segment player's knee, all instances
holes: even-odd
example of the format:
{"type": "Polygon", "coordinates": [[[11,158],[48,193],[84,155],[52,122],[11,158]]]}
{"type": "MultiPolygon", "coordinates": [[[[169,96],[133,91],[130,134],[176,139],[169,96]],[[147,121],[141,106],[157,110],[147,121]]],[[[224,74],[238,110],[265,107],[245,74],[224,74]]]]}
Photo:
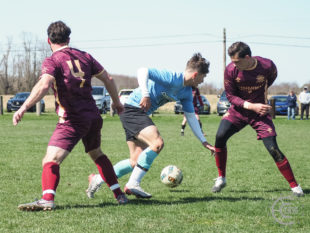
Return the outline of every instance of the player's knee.
{"type": "Polygon", "coordinates": [[[157,154],[161,152],[160,151],[163,149],[164,145],[164,142],[162,138],[160,137],[156,139],[153,143],[154,144],[150,146],[150,149],[156,152],[157,154]]]}
{"type": "Polygon", "coordinates": [[[129,159],[130,164],[132,168],[136,166],[137,164],[137,160],[129,159]]]}
{"type": "Polygon", "coordinates": [[[59,166],[61,162],[62,161],[59,161],[56,157],[48,156],[46,155],[42,160],[42,167],[44,167],[44,165],[50,162],[53,162],[58,164],[59,166]]]}
{"type": "Polygon", "coordinates": [[[275,162],[281,162],[285,157],[281,151],[279,149],[272,146],[273,147],[269,147],[268,150],[270,154],[273,158],[275,162]]]}

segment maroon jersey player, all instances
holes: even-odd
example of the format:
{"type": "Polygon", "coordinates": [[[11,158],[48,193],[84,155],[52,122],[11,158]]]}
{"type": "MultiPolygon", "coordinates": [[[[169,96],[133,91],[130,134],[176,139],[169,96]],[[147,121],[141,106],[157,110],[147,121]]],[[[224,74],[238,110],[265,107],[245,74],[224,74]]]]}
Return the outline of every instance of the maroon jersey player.
{"type": "Polygon", "coordinates": [[[71,32],[70,28],[60,20],[49,25],[47,32],[48,34],[48,42],[53,52],[51,56],[45,59],[42,65],[42,73],[39,81],[33,88],[29,97],[17,112],[13,115],[13,124],[17,125],[27,110],[45,96],[51,86],[53,90],[56,102],[56,111],[59,117],[59,121],[49,141],[46,154],[42,162],[43,167],[42,176],[42,188],[43,194],[41,200],[29,203],[19,205],[19,210],[50,210],[55,208],[54,198],[60,177],[59,168],[61,163],[71,151],[81,138],[86,151],[95,163],[102,177],[113,192],[115,197],[120,204],[127,203],[127,198],[120,189],[113,167],[109,159],[100,149],[101,137],[102,119],[91,94],[91,79],[94,76],[103,81],[113,100],[116,109],[122,113],[123,107],[119,100],[115,84],[113,80],[108,74],[106,70],[88,53],[69,47],[69,36],[71,32]]]}
{"type": "Polygon", "coordinates": [[[262,140],[266,148],[274,160],[280,172],[288,182],[292,190],[294,195],[302,196],[303,192],[301,188],[297,183],[295,179],[289,162],[285,156],[280,150],[277,144],[276,137],[276,131],[269,112],[271,108],[267,103],[267,89],[273,83],[277,76],[277,70],[275,64],[269,59],[256,56],[251,57],[251,51],[248,45],[242,42],[236,42],[229,47],[228,52],[232,62],[226,68],[224,78],[224,86],[228,100],[232,103],[227,113],[223,116],[216,135],[215,150],[215,158],[219,176],[216,180],[211,192],[218,192],[226,186],[226,172],[227,150],[226,144],[228,139],[247,125],[249,125],[257,132],[257,139],[262,140]]]}

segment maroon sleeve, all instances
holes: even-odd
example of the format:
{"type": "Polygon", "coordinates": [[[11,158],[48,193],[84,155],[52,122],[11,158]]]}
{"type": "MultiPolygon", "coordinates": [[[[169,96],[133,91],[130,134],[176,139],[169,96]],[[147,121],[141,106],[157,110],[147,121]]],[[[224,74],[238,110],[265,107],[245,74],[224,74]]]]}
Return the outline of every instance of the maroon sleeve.
{"type": "Polygon", "coordinates": [[[235,84],[234,79],[236,77],[237,77],[236,69],[230,69],[231,66],[227,66],[225,70],[224,79],[224,86],[226,93],[227,98],[231,104],[232,104],[238,107],[243,107],[245,100],[244,100],[238,96],[238,90],[235,84]]]}

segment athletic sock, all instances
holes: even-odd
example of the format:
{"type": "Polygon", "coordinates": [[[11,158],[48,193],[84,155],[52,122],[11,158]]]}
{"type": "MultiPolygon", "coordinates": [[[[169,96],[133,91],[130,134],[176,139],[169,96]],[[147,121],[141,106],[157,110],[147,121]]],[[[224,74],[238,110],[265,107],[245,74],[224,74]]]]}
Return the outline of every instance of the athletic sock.
{"type": "Polygon", "coordinates": [[[186,123],[185,125],[181,125],[181,132],[184,132],[184,130],[186,126],[186,123]]]}
{"type": "Polygon", "coordinates": [[[134,168],[132,173],[129,179],[128,184],[133,185],[139,185],[142,179],[148,170],[150,169],[151,165],[158,154],[154,151],[152,150],[148,147],[139,155],[138,159],[137,164],[134,168]]]}
{"type": "MultiPolygon", "coordinates": [[[[133,171],[133,169],[130,163],[130,160],[128,159],[124,160],[123,160],[114,165],[113,167],[116,174],[117,178],[120,178],[125,175],[133,171]]],[[[96,183],[102,185],[104,182],[100,174],[96,174],[93,179],[96,179],[96,183]]]]}
{"type": "Polygon", "coordinates": [[[226,147],[224,148],[215,148],[215,153],[216,167],[217,165],[219,177],[221,176],[224,177],[226,176],[226,169],[227,153],[227,149],[226,147]]]}
{"type": "Polygon", "coordinates": [[[276,164],[279,170],[284,177],[288,182],[289,183],[291,188],[298,186],[298,185],[296,181],[292,170],[289,162],[285,156],[284,160],[280,161],[281,162],[276,162],[276,164]]]}
{"type": "Polygon", "coordinates": [[[42,199],[49,201],[54,200],[54,195],[55,197],[57,187],[59,182],[60,177],[59,166],[57,163],[53,162],[48,162],[43,166],[42,177],[42,188],[43,194],[42,199]]]}
{"type": "Polygon", "coordinates": [[[114,165],[114,170],[116,174],[117,177],[119,178],[133,171],[133,168],[132,167],[129,159],[125,159],[127,160],[123,160],[114,165]]]}
{"type": "Polygon", "coordinates": [[[107,156],[103,154],[103,155],[96,159],[95,163],[101,176],[104,181],[113,192],[116,199],[120,194],[122,194],[122,192],[118,183],[117,178],[114,171],[113,167],[110,161],[107,156]]]}

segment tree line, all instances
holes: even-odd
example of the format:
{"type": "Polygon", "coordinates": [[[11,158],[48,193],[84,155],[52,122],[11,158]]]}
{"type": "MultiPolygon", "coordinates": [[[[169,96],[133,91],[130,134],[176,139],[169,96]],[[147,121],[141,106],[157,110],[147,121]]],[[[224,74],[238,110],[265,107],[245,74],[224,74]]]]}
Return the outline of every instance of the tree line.
{"type": "MultiPolygon", "coordinates": [[[[22,46],[17,48],[14,46],[12,38],[7,38],[7,41],[5,45],[0,44],[0,95],[14,94],[18,92],[30,91],[37,81],[41,72],[41,65],[45,57],[52,55],[48,43],[39,40],[31,35],[30,33],[24,33],[22,36],[22,46]]],[[[303,89],[295,83],[281,83],[271,86],[269,89],[269,94],[288,94],[289,90],[293,90],[297,95],[303,89]]],[[[132,89],[137,87],[138,83],[135,77],[117,74],[111,74],[115,81],[117,88],[120,89],[128,88],[132,89]]],[[[223,88],[217,88],[211,83],[206,83],[199,86],[201,94],[220,94],[223,90],[223,88]]],[[[98,79],[93,79],[92,85],[103,85],[98,79]]],[[[310,87],[310,83],[303,84],[310,87]]]]}

